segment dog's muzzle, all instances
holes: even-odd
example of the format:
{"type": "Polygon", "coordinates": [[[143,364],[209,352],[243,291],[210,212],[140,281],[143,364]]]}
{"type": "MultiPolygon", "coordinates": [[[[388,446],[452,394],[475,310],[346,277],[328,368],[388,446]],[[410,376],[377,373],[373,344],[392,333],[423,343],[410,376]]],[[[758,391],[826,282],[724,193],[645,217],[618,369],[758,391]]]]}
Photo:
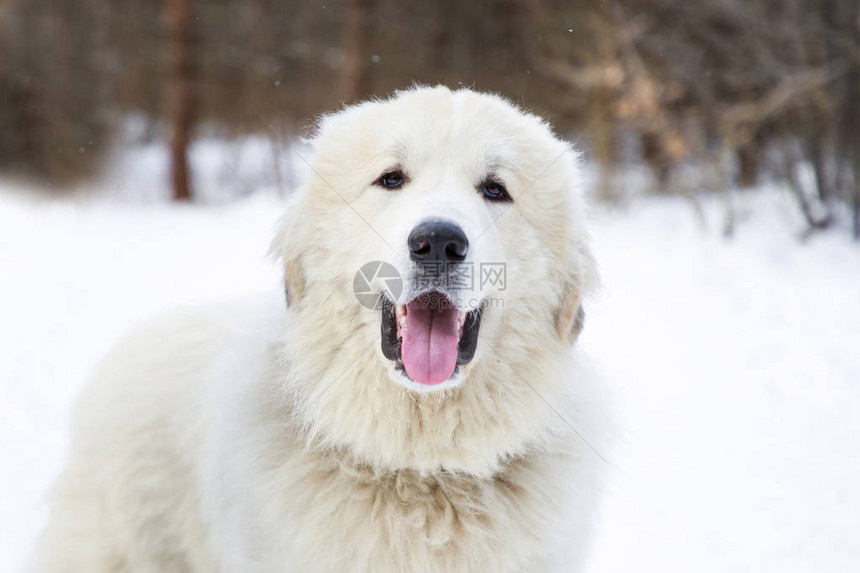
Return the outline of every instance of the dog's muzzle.
{"type": "Polygon", "coordinates": [[[457,266],[466,260],[469,247],[467,236],[459,225],[446,220],[432,219],[421,222],[413,229],[407,240],[410,257],[417,269],[413,278],[413,289],[420,293],[405,304],[397,304],[383,295],[381,318],[381,345],[385,357],[396,362],[397,368],[413,381],[426,385],[440,384],[455,375],[461,365],[469,364],[475,354],[481,320],[481,309],[462,310],[462,305],[452,298],[456,296],[456,291],[445,287],[457,266]],[[417,289],[417,285],[432,285],[417,289]]]}

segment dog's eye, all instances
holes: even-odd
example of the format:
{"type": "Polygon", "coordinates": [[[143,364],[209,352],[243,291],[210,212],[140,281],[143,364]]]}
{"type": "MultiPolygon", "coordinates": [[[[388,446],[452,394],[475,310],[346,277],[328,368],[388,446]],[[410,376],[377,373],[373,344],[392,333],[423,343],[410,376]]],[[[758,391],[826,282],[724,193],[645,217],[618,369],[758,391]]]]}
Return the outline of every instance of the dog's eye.
{"type": "Polygon", "coordinates": [[[399,171],[394,171],[383,174],[376,182],[377,184],[388,189],[395,189],[401,187],[405,181],[405,177],[403,173],[399,171]]]}
{"type": "Polygon", "coordinates": [[[491,200],[498,201],[511,201],[511,198],[504,186],[497,182],[493,181],[487,181],[482,184],[482,192],[485,197],[491,200]]]}

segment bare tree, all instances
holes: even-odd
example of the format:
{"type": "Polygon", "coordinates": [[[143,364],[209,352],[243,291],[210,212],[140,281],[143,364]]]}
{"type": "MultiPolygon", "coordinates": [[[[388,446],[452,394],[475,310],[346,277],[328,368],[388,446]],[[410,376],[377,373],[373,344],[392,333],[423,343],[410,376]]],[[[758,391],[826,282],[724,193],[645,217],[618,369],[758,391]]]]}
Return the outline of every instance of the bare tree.
{"type": "Polygon", "coordinates": [[[357,100],[366,95],[369,88],[370,57],[368,53],[368,47],[370,36],[370,22],[371,0],[348,0],[346,10],[343,43],[343,65],[341,71],[341,91],[345,100],[349,102],[357,100]]]}
{"type": "MultiPolygon", "coordinates": [[[[850,143],[853,149],[850,159],[853,165],[853,190],[852,199],[853,237],[860,242],[860,134],[860,98],[860,69],[856,69],[850,79],[849,98],[849,114],[852,120],[853,137],[850,138],[850,143]]],[[[854,20],[854,24],[857,36],[860,37],[860,3],[858,1],[854,20]]],[[[855,50],[855,59],[860,60],[860,54],[855,50]]]]}
{"type": "Polygon", "coordinates": [[[191,0],[166,0],[166,14],[168,26],[168,65],[169,70],[166,88],[166,100],[171,127],[170,152],[170,161],[171,181],[174,199],[178,201],[189,201],[192,197],[192,192],[189,169],[188,152],[193,121],[192,84],[193,69],[191,55],[191,25],[192,21],[191,0]]]}
{"type": "Polygon", "coordinates": [[[689,195],[749,186],[766,177],[783,179],[812,230],[842,223],[846,212],[860,236],[860,5],[857,0],[601,0],[481,0],[407,4],[393,0],[343,0],[327,7],[291,0],[209,1],[177,0],[0,0],[0,167],[59,181],[96,173],[100,151],[111,145],[107,132],[128,111],[170,128],[171,184],[176,199],[187,200],[194,195],[187,151],[197,123],[204,123],[228,135],[255,132],[264,124],[301,126],[323,109],[418,82],[468,86],[503,93],[547,117],[562,133],[577,134],[601,170],[598,195],[609,200],[624,193],[609,180],[620,162],[641,161],[652,169],[656,189],[689,195]]]}

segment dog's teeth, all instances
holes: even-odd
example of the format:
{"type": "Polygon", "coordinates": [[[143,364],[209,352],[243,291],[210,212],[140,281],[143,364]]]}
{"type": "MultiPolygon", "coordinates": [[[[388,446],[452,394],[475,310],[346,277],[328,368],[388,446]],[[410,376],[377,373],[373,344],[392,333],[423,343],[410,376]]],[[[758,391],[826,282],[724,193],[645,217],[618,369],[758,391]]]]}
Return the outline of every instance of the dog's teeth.
{"type": "Polygon", "coordinates": [[[404,305],[399,304],[395,306],[396,317],[397,315],[398,319],[400,319],[406,316],[406,306],[404,305]]]}
{"type": "Polygon", "coordinates": [[[459,311],[458,321],[458,325],[462,327],[465,321],[467,313],[463,312],[464,311],[459,311]]]}

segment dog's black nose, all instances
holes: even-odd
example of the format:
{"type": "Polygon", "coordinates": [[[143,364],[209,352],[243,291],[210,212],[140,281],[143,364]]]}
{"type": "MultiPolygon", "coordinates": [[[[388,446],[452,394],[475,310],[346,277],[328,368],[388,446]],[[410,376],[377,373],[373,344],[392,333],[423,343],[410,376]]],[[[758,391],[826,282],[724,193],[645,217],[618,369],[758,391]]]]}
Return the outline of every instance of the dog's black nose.
{"type": "Polygon", "coordinates": [[[452,222],[441,220],[431,220],[420,223],[412,230],[407,240],[411,258],[416,261],[460,262],[465,259],[468,251],[468,240],[462,228],[452,222]]]}

